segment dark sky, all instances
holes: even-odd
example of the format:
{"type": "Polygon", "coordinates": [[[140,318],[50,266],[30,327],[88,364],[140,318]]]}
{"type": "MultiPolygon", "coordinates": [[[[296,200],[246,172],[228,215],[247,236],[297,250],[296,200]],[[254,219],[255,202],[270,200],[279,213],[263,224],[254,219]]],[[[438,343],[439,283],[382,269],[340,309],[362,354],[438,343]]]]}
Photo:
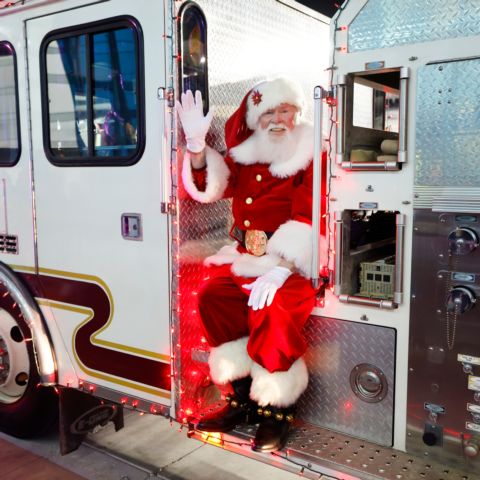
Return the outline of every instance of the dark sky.
{"type": "Polygon", "coordinates": [[[341,5],[343,2],[343,0],[296,0],[300,3],[317,11],[331,18],[337,10],[337,5],[341,5]]]}

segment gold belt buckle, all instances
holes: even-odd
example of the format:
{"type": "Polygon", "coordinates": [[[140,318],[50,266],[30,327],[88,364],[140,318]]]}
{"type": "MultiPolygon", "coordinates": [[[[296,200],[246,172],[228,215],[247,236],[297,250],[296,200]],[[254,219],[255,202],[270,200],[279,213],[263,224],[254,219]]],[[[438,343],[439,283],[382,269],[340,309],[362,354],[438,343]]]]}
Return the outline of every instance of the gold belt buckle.
{"type": "Polygon", "coordinates": [[[266,252],[268,238],[265,232],[260,230],[246,230],[244,243],[246,248],[249,253],[255,256],[263,256],[266,252]]]}

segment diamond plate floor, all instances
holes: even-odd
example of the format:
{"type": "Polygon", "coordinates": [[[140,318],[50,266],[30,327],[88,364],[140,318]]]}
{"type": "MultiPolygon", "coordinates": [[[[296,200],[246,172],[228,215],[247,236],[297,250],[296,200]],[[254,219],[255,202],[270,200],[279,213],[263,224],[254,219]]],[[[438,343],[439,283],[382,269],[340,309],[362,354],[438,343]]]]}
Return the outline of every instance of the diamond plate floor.
{"type": "MultiPolygon", "coordinates": [[[[286,460],[303,466],[306,472],[325,476],[310,478],[330,478],[324,475],[329,475],[333,478],[338,479],[352,480],[356,479],[367,480],[478,480],[478,474],[468,473],[433,462],[427,456],[421,458],[363,441],[335,432],[305,424],[293,429],[286,447],[283,451],[276,454],[286,460]]],[[[234,442],[240,439],[248,444],[255,431],[255,427],[236,430],[236,437],[232,436],[234,442]]],[[[225,442],[228,446],[229,438],[225,438],[225,442]]]]}

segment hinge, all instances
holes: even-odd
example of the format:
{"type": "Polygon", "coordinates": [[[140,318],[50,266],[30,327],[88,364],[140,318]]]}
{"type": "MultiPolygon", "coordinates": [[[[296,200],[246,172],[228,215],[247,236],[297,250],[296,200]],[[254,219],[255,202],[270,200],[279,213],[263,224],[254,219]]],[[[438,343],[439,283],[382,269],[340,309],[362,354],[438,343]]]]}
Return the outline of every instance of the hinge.
{"type": "Polygon", "coordinates": [[[172,196],[171,195],[168,202],[161,202],[161,212],[165,214],[169,214],[174,215],[176,214],[176,198],[172,196]]]}
{"type": "Polygon", "coordinates": [[[174,95],[174,91],[172,87],[159,87],[157,90],[157,96],[158,100],[166,101],[168,107],[173,108],[175,103],[174,100],[175,100],[174,95]]]}

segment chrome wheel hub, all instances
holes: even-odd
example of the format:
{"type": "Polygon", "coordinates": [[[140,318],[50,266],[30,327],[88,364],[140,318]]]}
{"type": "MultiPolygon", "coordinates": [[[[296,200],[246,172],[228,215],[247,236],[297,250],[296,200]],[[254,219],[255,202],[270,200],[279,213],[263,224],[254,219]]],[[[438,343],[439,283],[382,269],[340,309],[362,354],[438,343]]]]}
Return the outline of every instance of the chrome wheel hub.
{"type": "Polygon", "coordinates": [[[30,364],[26,341],[14,318],[6,311],[0,308],[0,403],[12,403],[20,399],[25,392],[28,382],[30,368],[30,364]]]}
{"type": "Polygon", "coordinates": [[[8,377],[9,371],[10,369],[8,352],[5,340],[0,336],[0,385],[3,385],[8,377]]]}

